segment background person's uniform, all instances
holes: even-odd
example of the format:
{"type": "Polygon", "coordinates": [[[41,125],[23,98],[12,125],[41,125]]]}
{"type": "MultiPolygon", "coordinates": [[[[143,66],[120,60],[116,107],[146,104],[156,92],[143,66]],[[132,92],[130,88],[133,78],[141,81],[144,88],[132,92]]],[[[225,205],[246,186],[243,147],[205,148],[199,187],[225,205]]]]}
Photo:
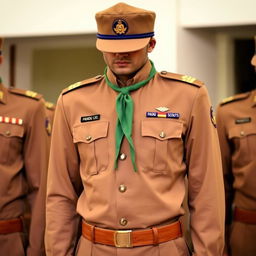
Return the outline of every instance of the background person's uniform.
{"type": "Polygon", "coordinates": [[[217,111],[217,125],[221,147],[226,196],[226,216],[227,232],[232,232],[227,234],[227,246],[230,247],[232,256],[251,256],[256,255],[256,242],[255,244],[256,231],[256,159],[255,155],[256,151],[256,89],[250,92],[237,95],[221,103],[217,111]],[[232,208],[236,207],[243,210],[254,212],[255,218],[254,223],[249,220],[240,220],[236,216],[236,208],[234,216],[232,208]]]}
{"type": "MultiPolygon", "coordinates": [[[[217,109],[217,125],[221,149],[226,199],[226,246],[225,250],[232,256],[252,256],[256,255],[256,245],[255,241],[256,233],[256,177],[255,173],[256,167],[256,160],[255,156],[256,150],[256,89],[246,93],[240,94],[224,99],[217,109]]],[[[256,71],[256,35],[255,38],[255,53],[251,61],[256,71]]]]}
{"type": "MultiPolygon", "coordinates": [[[[99,227],[110,229],[143,229],[176,220],[185,213],[181,205],[185,194],[184,175],[188,175],[189,202],[191,214],[191,230],[196,256],[221,256],[224,242],[224,198],[220,156],[217,132],[211,119],[211,107],[206,88],[201,82],[187,83],[186,78],[179,75],[163,72],[157,74],[143,87],[130,93],[134,103],[133,137],[136,153],[138,172],[133,171],[127,139],[123,141],[118,162],[118,169],[114,171],[115,147],[115,131],[117,119],[115,107],[116,98],[118,94],[107,85],[104,76],[99,76],[79,83],[64,91],[58,100],[54,122],[48,179],[47,222],[46,234],[47,240],[47,255],[61,256],[74,254],[82,219],[99,227]],[[167,107],[168,111],[162,113],[163,117],[168,112],[179,118],[146,117],[147,112],[157,112],[159,107],[167,107]]],[[[159,255],[170,256],[190,255],[182,237],[161,244],[129,248],[119,248],[93,243],[81,236],[75,255],[92,256],[114,255],[123,256],[159,255]]],[[[131,85],[147,78],[151,67],[150,61],[130,80],[131,85]]],[[[114,75],[108,68],[107,75],[112,83],[117,83],[114,75]]]]}
{"type": "Polygon", "coordinates": [[[41,96],[33,92],[12,88],[6,88],[0,82],[0,255],[23,256],[21,255],[35,256],[44,255],[44,242],[43,244],[45,221],[45,215],[44,211],[45,199],[40,190],[41,180],[41,176],[47,169],[47,137],[45,123],[46,118],[44,102],[41,96]],[[28,201],[31,211],[31,223],[28,238],[27,237],[28,229],[27,231],[23,219],[26,206],[26,201],[28,201]]]}

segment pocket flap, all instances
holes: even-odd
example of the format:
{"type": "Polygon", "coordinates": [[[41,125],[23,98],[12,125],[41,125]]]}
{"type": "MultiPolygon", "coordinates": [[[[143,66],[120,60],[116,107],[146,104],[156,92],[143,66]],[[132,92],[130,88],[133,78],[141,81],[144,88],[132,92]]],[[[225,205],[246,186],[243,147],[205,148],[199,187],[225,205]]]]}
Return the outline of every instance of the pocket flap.
{"type": "Polygon", "coordinates": [[[244,137],[250,135],[256,134],[256,126],[251,123],[249,124],[243,125],[239,125],[235,126],[229,130],[228,135],[229,139],[237,137],[238,138],[244,137]]]}
{"type": "Polygon", "coordinates": [[[182,134],[183,124],[181,121],[175,120],[145,120],[143,121],[142,122],[142,136],[146,136],[153,137],[160,140],[164,140],[174,138],[181,138],[182,134]]]}
{"type": "Polygon", "coordinates": [[[6,137],[23,137],[24,131],[24,127],[20,125],[15,124],[11,124],[1,123],[0,126],[0,135],[2,135],[6,137]]]}
{"type": "Polygon", "coordinates": [[[109,122],[107,121],[98,121],[94,122],[89,122],[84,124],[78,125],[73,127],[73,142],[75,143],[79,142],[90,143],[100,138],[105,137],[106,137],[108,132],[108,128],[109,122]]]}

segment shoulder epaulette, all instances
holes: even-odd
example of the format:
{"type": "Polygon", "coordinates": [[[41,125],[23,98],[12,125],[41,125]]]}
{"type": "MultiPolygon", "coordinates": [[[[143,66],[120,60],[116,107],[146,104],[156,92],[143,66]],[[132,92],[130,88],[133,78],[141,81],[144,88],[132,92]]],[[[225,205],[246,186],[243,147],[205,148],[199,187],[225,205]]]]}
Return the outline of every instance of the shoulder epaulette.
{"type": "Polygon", "coordinates": [[[240,100],[247,98],[249,95],[249,93],[241,93],[243,94],[239,94],[225,98],[222,100],[220,104],[221,106],[226,104],[229,103],[240,100]]]}
{"type": "Polygon", "coordinates": [[[45,104],[46,108],[50,110],[55,110],[55,104],[51,102],[46,101],[45,104]]]}
{"type": "Polygon", "coordinates": [[[84,86],[89,85],[101,80],[105,76],[101,75],[97,75],[99,76],[96,76],[92,78],[91,78],[72,84],[63,90],[62,93],[63,95],[67,93],[76,89],[81,88],[84,86]]]}
{"type": "Polygon", "coordinates": [[[12,93],[28,97],[33,99],[38,100],[42,98],[42,95],[36,92],[28,90],[26,90],[18,88],[11,87],[10,86],[9,91],[12,93]]]}
{"type": "Polygon", "coordinates": [[[180,81],[190,84],[200,87],[204,85],[204,83],[202,81],[198,80],[195,78],[187,75],[183,75],[174,73],[171,73],[166,71],[162,71],[158,74],[162,77],[173,80],[180,81]]]}

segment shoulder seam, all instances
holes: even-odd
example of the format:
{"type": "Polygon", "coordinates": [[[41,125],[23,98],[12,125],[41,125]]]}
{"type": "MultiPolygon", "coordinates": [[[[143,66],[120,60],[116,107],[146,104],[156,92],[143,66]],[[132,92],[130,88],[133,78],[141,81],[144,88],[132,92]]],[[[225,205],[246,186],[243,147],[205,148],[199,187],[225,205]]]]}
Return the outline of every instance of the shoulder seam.
{"type": "Polygon", "coordinates": [[[245,93],[243,94],[239,94],[225,98],[220,102],[220,106],[226,105],[226,104],[237,101],[247,98],[249,95],[249,93],[245,93]]]}
{"type": "Polygon", "coordinates": [[[99,76],[95,76],[95,77],[80,81],[70,85],[62,91],[62,95],[67,94],[67,93],[76,89],[81,88],[84,86],[90,85],[96,83],[96,82],[101,80],[105,76],[101,75],[97,75],[99,76]]]}
{"type": "Polygon", "coordinates": [[[9,90],[11,93],[23,96],[36,100],[40,100],[42,97],[42,95],[36,92],[30,90],[26,90],[18,88],[14,88],[10,87],[9,90]]]}
{"type": "Polygon", "coordinates": [[[159,74],[161,77],[174,80],[179,81],[193,85],[199,87],[203,86],[204,84],[203,82],[191,76],[185,75],[174,73],[169,72],[165,71],[161,71],[159,74]]]}

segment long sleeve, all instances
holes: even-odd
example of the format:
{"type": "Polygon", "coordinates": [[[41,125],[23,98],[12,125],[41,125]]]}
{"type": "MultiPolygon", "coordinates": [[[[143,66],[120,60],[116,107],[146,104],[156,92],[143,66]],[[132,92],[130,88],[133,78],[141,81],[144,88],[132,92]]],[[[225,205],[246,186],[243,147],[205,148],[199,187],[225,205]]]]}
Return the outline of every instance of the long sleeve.
{"type": "Polygon", "coordinates": [[[45,219],[45,197],[44,193],[46,184],[43,182],[42,178],[45,174],[47,170],[48,160],[48,151],[47,136],[45,126],[45,119],[46,121],[44,105],[41,99],[37,104],[33,104],[30,110],[31,113],[27,132],[25,139],[23,151],[24,151],[24,164],[29,191],[27,196],[31,211],[31,220],[29,230],[29,244],[27,250],[27,255],[30,256],[40,255],[44,255],[44,241],[45,219]]]}
{"type": "Polygon", "coordinates": [[[211,107],[210,102],[206,88],[203,85],[199,90],[192,107],[188,131],[186,138],[186,158],[188,169],[188,200],[190,211],[191,220],[190,222],[192,239],[196,256],[221,256],[223,252],[224,242],[224,190],[222,172],[221,158],[216,128],[214,127],[214,123],[211,119],[211,107]]]}
{"type": "Polygon", "coordinates": [[[48,175],[47,201],[46,208],[46,249],[47,255],[57,256],[74,255],[75,245],[76,247],[79,217],[76,211],[76,206],[79,194],[79,187],[81,186],[79,170],[79,160],[77,150],[73,142],[72,133],[65,115],[65,111],[63,106],[62,97],[60,97],[57,105],[53,129],[49,164],[48,175]]]}

